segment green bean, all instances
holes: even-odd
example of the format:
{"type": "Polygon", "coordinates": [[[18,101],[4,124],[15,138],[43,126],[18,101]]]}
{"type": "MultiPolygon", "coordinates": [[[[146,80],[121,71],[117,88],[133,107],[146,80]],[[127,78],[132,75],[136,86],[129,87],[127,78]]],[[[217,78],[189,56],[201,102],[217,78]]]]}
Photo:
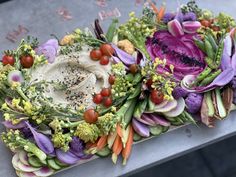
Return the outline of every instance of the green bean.
{"type": "Polygon", "coordinates": [[[206,58],[204,59],[206,63],[208,66],[209,67],[212,69],[214,69],[218,68],[216,64],[215,64],[213,59],[208,57],[204,57],[206,58]]]}
{"type": "Polygon", "coordinates": [[[212,69],[210,67],[206,67],[197,77],[194,82],[195,85],[199,83],[201,81],[208,75],[211,73],[212,69]]]}
{"type": "Polygon", "coordinates": [[[206,52],[205,46],[203,41],[196,39],[194,39],[194,41],[197,47],[201,49],[205,54],[206,52]]]}
{"type": "Polygon", "coordinates": [[[134,99],[133,99],[131,104],[127,111],[126,112],[124,116],[124,123],[125,125],[123,126],[127,127],[129,124],[132,118],[134,111],[137,101],[137,98],[136,98],[134,99]]]}
{"type": "Polygon", "coordinates": [[[215,53],[217,51],[218,47],[215,40],[211,34],[207,34],[207,38],[211,45],[215,53]]]}
{"type": "Polygon", "coordinates": [[[204,43],[206,51],[207,56],[210,58],[214,58],[214,51],[212,46],[210,42],[205,38],[204,43]]]}
{"type": "Polygon", "coordinates": [[[118,22],[118,19],[113,19],[111,24],[110,25],[106,34],[106,39],[107,37],[108,42],[112,42],[112,40],[114,36],[118,22]]]}
{"type": "Polygon", "coordinates": [[[210,76],[205,78],[200,84],[199,86],[205,86],[212,82],[221,72],[221,69],[218,69],[218,70],[214,72],[211,74],[210,75],[210,76]]]}

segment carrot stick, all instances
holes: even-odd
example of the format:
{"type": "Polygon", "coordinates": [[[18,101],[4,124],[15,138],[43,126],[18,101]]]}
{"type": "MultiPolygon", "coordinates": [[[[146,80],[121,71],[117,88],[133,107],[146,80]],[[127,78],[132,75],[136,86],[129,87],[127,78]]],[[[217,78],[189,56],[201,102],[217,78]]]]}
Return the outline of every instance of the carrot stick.
{"type": "Polygon", "coordinates": [[[121,152],[122,150],[122,144],[121,137],[120,136],[116,136],[116,138],[113,145],[112,150],[113,151],[112,156],[112,160],[114,164],[116,164],[118,156],[121,152]]]}
{"type": "Polygon", "coordinates": [[[121,137],[119,136],[117,136],[113,145],[112,150],[114,154],[119,155],[121,153],[122,149],[122,144],[121,137]]]}
{"type": "Polygon", "coordinates": [[[130,129],[128,139],[125,147],[122,151],[123,163],[124,166],[126,164],[127,160],[129,157],[131,153],[133,141],[133,136],[134,134],[132,126],[130,126],[130,129]]]}
{"type": "Polygon", "coordinates": [[[106,135],[102,136],[101,136],[97,143],[97,150],[100,150],[106,146],[107,142],[107,140],[108,136],[106,135]]]}
{"type": "Polygon", "coordinates": [[[86,143],[86,149],[88,149],[93,148],[97,146],[97,143],[93,143],[90,142],[86,143]]]}
{"type": "Polygon", "coordinates": [[[159,11],[157,18],[158,18],[158,21],[161,21],[164,16],[165,10],[165,6],[162,6],[159,11]]]}
{"type": "Polygon", "coordinates": [[[158,9],[153,2],[149,2],[155,14],[158,14],[158,9]]]}
{"type": "Polygon", "coordinates": [[[122,129],[120,125],[121,124],[117,124],[117,129],[116,127],[117,134],[121,137],[123,137],[122,129]]]}

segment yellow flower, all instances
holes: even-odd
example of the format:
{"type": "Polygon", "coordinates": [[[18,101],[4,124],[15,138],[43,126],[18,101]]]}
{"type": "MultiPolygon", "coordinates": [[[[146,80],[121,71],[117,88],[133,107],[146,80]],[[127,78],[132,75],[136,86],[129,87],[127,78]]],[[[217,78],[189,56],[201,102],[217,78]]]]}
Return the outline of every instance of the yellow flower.
{"type": "Polygon", "coordinates": [[[26,113],[31,115],[33,112],[33,108],[32,104],[28,101],[23,101],[25,100],[22,101],[24,106],[24,110],[26,113]]]}
{"type": "Polygon", "coordinates": [[[7,104],[5,103],[3,104],[2,105],[1,109],[5,110],[9,110],[9,108],[7,104]]]}
{"type": "Polygon", "coordinates": [[[170,64],[170,66],[169,66],[172,73],[174,72],[174,65],[170,64]]]}
{"type": "Polygon", "coordinates": [[[20,84],[21,83],[12,81],[11,83],[11,87],[13,90],[20,86],[20,84]]]}
{"type": "Polygon", "coordinates": [[[130,18],[131,17],[134,17],[135,15],[135,11],[134,13],[133,11],[129,13],[130,18]]]}
{"type": "Polygon", "coordinates": [[[6,120],[10,120],[10,114],[8,113],[4,113],[4,119],[6,120]]]}
{"type": "Polygon", "coordinates": [[[18,98],[19,99],[14,98],[12,101],[12,105],[16,108],[20,107],[19,106],[19,104],[21,100],[18,98]]]}

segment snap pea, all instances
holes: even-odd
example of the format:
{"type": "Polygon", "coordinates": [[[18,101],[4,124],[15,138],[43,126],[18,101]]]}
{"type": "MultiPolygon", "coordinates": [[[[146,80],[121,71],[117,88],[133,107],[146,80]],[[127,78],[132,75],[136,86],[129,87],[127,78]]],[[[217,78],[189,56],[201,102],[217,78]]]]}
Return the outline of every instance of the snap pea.
{"type": "Polygon", "coordinates": [[[110,25],[106,34],[106,39],[107,37],[108,42],[112,42],[113,37],[115,33],[118,22],[118,19],[113,19],[111,24],[110,25]]]}
{"type": "Polygon", "coordinates": [[[152,111],[153,113],[155,109],[155,105],[151,100],[151,99],[149,95],[148,104],[148,110],[147,111],[151,113],[152,111]]]}
{"type": "Polygon", "coordinates": [[[133,79],[133,84],[137,84],[138,83],[142,80],[142,76],[141,73],[137,72],[139,73],[136,73],[133,79]]]}
{"type": "Polygon", "coordinates": [[[216,69],[217,67],[217,66],[212,58],[206,57],[204,58],[206,59],[204,59],[207,65],[212,69],[216,69]]]}
{"type": "Polygon", "coordinates": [[[200,84],[199,86],[205,86],[212,82],[221,72],[221,71],[219,68],[218,70],[214,72],[211,74],[209,75],[211,76],[206,77],[200,84]]]}
{"type": "Polygon", "coordinates": [[[135,88],[135,89],[132,94],[127,98],[129,99],[127,100],[132,99],[136,97],[140,94],[141,90],[142,83],[139,83],[135,88]]]}
{"type": "Polygon", "coordinates": [[[148,102],[147,96],[144,100],[139,102],[135,107],[134,114],[132,115],[136,118],[141,118],[141,116],[145,110],[147,105],[147,100],[148,102]]]}
{"type": "Polygon", "coordinates": [[[194,82],[195,85],[202,81],[205,77],[211,73],[212,69],[210,67],[206,67],[197,77],[194,82]]]}
{"type": "Polygon", "coordinates": [[[206,52],[205,46],[203,41],[196,39],[194,39],[194,41],[197,47],[201,49],[205,54],[206,52]]]}
{"type": "Polygon", "coordinates": [[[207,56],[210,58],[214,58],[214,51],[212,46],[210,42],[205,38],[204,43],[206,51],[207,56]]]}
{"type": "Polygon", "coordinates": [[[222,56],[224,47],[224,43],[222,40],[217,50],[215,58],[215,62],[218,67],[219,67],[219,66],[221,63],[222,56]]]}
{"type": "Polygon", "coordinates": [[[188,121],[192,123],[196,124],[196,122],[192,116],[191,114],[190,114],[186,111],[184,111],[183,114],[188,121]]]}
{"type": "Polygon", "coordinates": [[[124,116],[124,125],[126,129],[129,124],[132,118],[134,111],[137,101],[137,98],[133,98],[135,99],[132,99],[132,102],[129,107],[124,116]]]}
{"type": "Polygon", "coordinates": [[[217,45],[215,40],[211,34],[207,34],[207,39],[210,43],[215,53],[217,51],[218,47],[218,45],[217,45]]]}

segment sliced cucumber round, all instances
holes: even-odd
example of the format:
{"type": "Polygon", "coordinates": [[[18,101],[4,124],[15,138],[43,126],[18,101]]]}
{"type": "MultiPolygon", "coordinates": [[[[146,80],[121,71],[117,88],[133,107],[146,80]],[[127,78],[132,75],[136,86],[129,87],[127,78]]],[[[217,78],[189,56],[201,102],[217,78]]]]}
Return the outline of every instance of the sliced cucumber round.
{"type": "Polygon", "coordinates": [[[48,166],[53,169],[56,170],[60,170],[62,167],[57,164],[54,159],[48,159],[47,162],[48,166]]]}
{"type": "Polygon", "coordinates": [[[134,133],[133,140],[136,142],[141,140],[143,138],[141,136],[136,133],[134,133]]]}
{"type": "Polygon", "coordinates": [[[156,126],[150,126],[150,133],[155,136],[157,136],[161,134],[163,130],[162,131],[162,126],[158,125],[156,126]]]}
{"type": "Polygon", "coordinates": [[[162,126],[162,133],[164,133],[168,131],[169,129],[169,127],[167,126],[162,126]]]}
{"type": "Polygon", "coordinates": [[[96,153],[96,155],[100,156],[101,157],[108,157],[106,156],[110,155],[111,151],[107,146],[105,147],[96,153]]]}
{"type": "Polygon", "coordinates": [[[41,162],[37,157],[32,156],[28,158],[28,161],[30,165],[37,168],[38,167],[42,167],[43,165],[41,162]]]}
{"type": "Polygon", "coordinates": [[[61,166],[62,167],[68,167],[69,165],[62,162],[57,159],[54,159],[57,165],[61,166]]]}

